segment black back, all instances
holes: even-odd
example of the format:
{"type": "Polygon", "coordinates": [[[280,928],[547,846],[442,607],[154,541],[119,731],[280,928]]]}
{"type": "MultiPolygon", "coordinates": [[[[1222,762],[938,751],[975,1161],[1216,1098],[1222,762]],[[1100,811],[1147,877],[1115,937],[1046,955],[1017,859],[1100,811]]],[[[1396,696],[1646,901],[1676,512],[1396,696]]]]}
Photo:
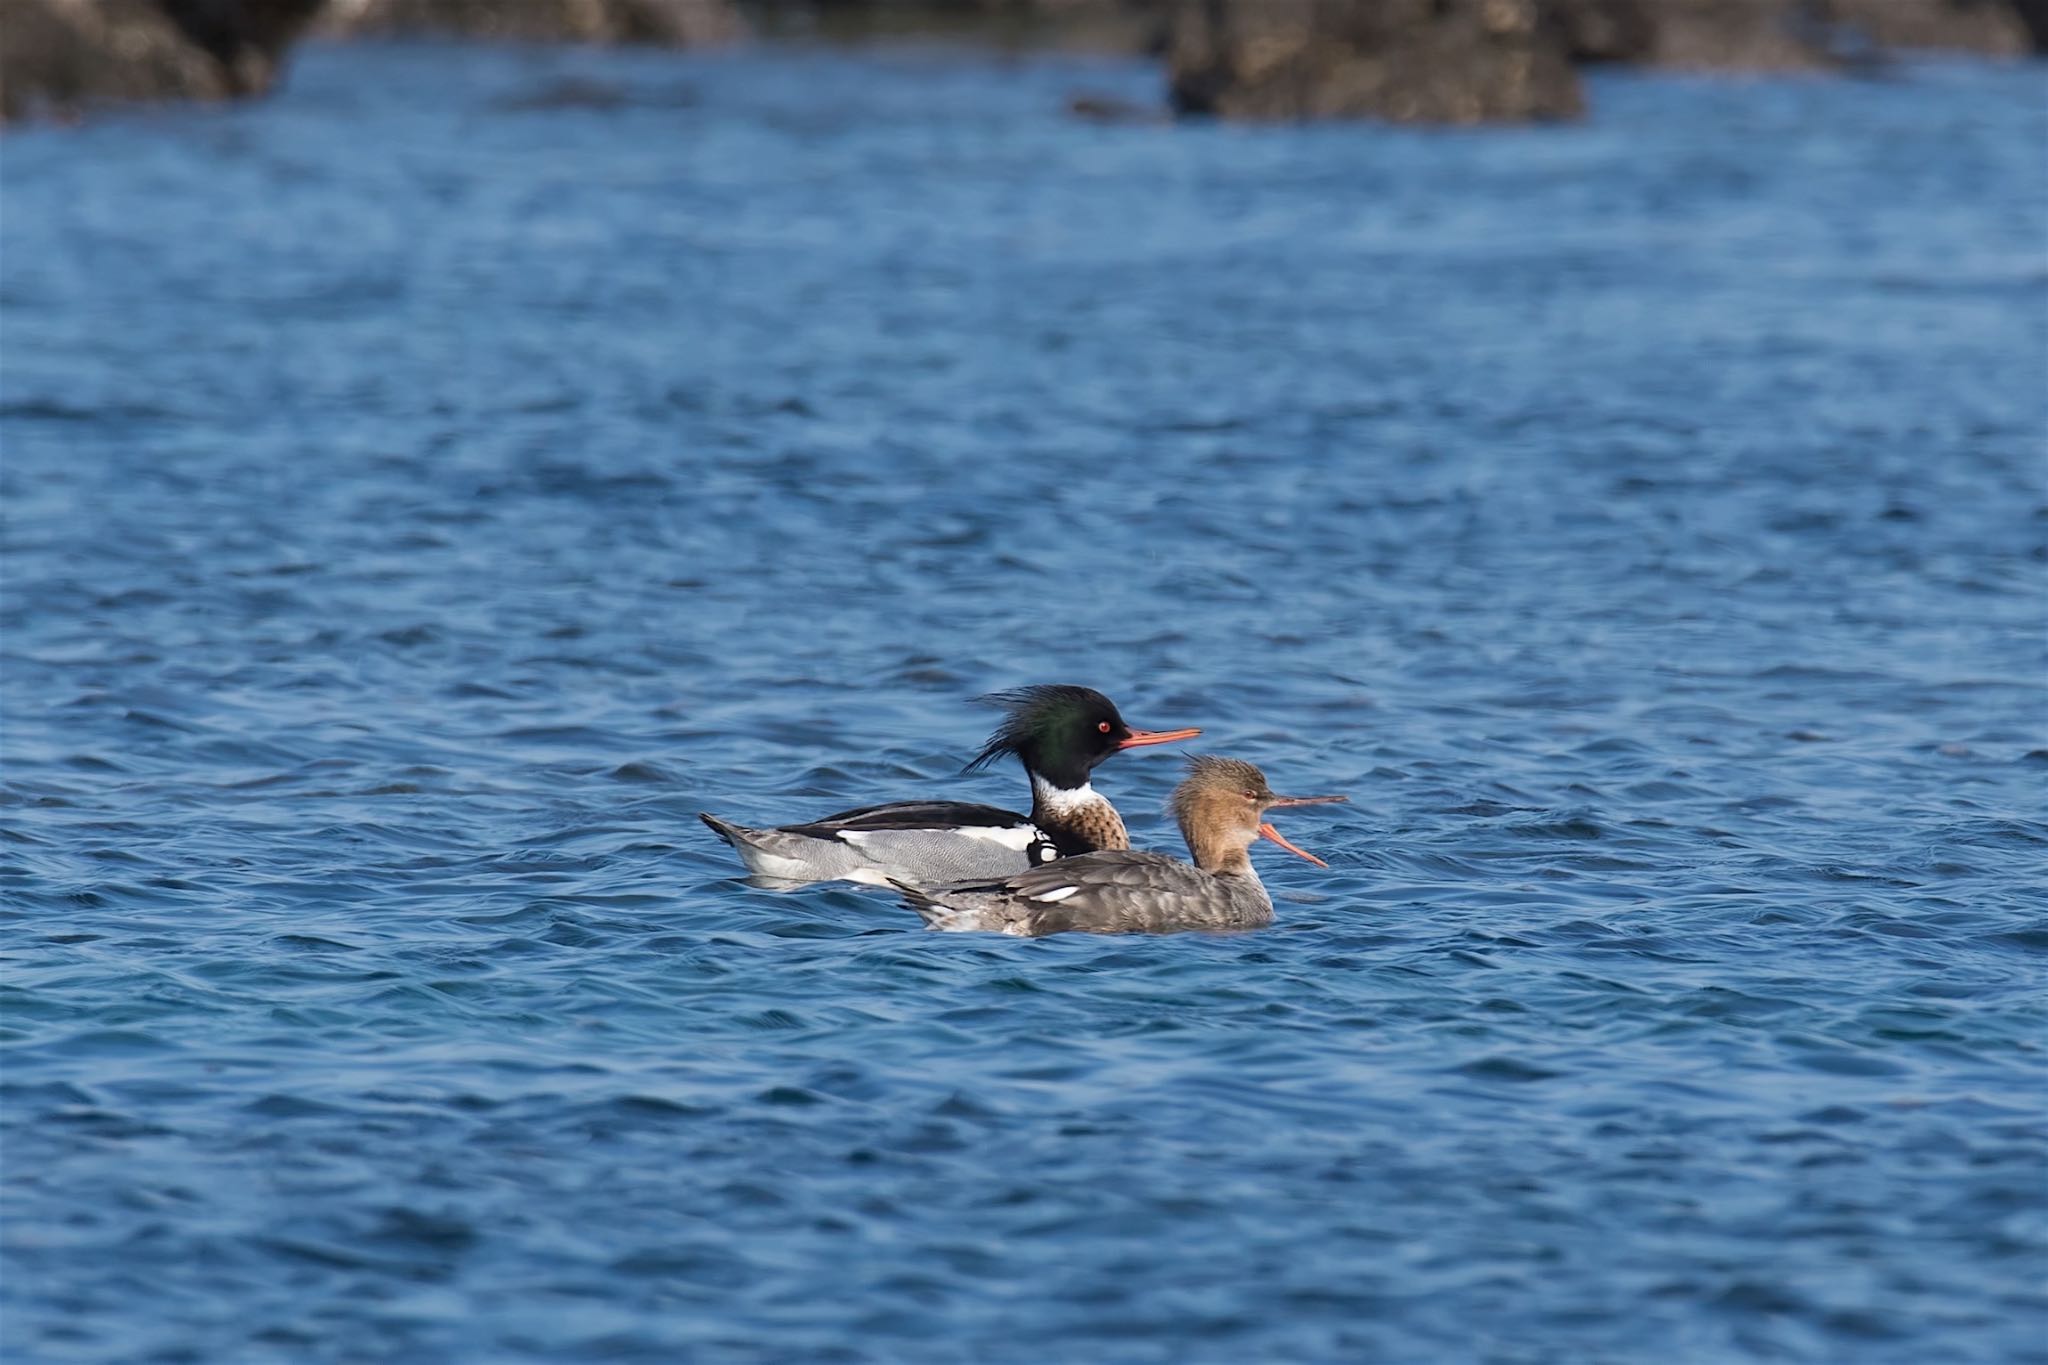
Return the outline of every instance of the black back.
{"type": "Polygon", "coordinates": [[[984,805],[944,801],[911,801],[871,806],[840,812],[813,822],[780,827],[786,832],[824,839],[834,838],[842,830],[869,831],[901,831],[969,827],[1016,828],[1030,823],[1024,815],[984,805]]]}

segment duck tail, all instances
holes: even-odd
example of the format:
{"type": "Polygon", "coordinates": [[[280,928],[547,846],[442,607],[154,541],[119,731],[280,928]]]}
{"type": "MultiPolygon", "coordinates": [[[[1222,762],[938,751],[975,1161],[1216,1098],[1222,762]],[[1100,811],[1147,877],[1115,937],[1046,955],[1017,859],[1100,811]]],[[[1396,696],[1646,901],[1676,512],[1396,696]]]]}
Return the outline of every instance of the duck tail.
{"type": "Polygon", "coordinates": [[[699,812],[699,819],[727,844],[740,849],[752,831],[723,820],[706,812],[699,812]]]}
{"type": "Polygon", "coordinates": [[[906,905],[920,916],[927,928],[940,931],[954,931],[971,930],[977,927],[972,913],[943,903],[926,890],[907,882],[890,877],[889,883],[899,894],[906,905]]]}
{"type": "Polygon", "coordinates": [[[812,881],[846,875],[857,861],[851,849],[773,829],[760,829],[735,824],[701,811],[700,818],[719,838],[733,848],[750,873],[780,880],[812,881]]]}

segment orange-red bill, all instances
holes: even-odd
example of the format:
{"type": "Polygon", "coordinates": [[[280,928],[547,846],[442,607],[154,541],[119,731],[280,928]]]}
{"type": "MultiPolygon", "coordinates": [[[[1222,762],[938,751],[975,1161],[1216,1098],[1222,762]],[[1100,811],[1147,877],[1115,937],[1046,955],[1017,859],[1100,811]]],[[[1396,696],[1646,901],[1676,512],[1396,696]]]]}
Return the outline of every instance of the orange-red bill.
{"type": "Polygon", "coordinates": [[[1347,802],[1349,797],[1340,794],[1302,797],[1276,797],[1267,803],[1268,808],[1281,808],[1347,802]]]}
{"type": "Polygon", "coordinates": [[[1259,826],[1259,835],[1275,843],[1287,851],[1319,867],[1329,867],[1325,861],[1293,844],[1279,833],[1272,823],[1264,823],[1259,826]]]}
{"type": "Polygon", "coordinates": [[[1168,743],[1193,738],[1203,733],[1199,728],[1184,728],[1170,731],[1154,731],[1132,730],[1129,735],[1116,744],[1118,750],[1168,743]]]}

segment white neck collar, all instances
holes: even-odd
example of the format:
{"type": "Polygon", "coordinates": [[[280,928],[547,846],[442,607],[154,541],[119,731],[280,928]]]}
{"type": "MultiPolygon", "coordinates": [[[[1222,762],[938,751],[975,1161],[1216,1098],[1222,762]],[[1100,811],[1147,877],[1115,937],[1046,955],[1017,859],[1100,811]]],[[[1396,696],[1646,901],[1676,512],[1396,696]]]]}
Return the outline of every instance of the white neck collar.
{"type": "Polygon", "coordinates": [[[1098,803],[1104,800],[1092,790],[1092,784],[1085,782],[1079,787],[1070,789],[1058,787],[1035,772],[1030,774],[1035,806],[1049,813],[1067,814],[1098,803]]]}

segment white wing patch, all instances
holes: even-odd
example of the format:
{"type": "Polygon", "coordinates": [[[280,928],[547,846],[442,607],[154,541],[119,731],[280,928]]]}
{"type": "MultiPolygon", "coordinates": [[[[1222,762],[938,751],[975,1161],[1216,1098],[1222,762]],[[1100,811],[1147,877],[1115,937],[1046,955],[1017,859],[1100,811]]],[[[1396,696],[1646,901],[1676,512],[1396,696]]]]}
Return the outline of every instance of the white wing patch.
{"type": "Polygon", "coordinates": [[[922,830],[841,830],[835,835],[838,839],[872,856],[886,856],[893,842],[908,838],[955,837],[993,844],[1022,853],[1044,837],[1035,827],[1026,824],[1009,827],[981,826],[938,827],[922,830]]]}
{"type": "Polygon", "coordinates": [[[1045,903],[1055,903],[1077,894],[1080,890],[1079,886],[1070,885],[1061,887],[1030,897],[1034,901],[1045,903]]]}
{"type": "Polygon", "coordinates": [[[1022,852],[1044,837],[1033,825],[1025,824],[1006,828],[986,826],[974,826],[962,827],[958,832],[968,837],[995,843],[1003,847],[1022,852]]]}

